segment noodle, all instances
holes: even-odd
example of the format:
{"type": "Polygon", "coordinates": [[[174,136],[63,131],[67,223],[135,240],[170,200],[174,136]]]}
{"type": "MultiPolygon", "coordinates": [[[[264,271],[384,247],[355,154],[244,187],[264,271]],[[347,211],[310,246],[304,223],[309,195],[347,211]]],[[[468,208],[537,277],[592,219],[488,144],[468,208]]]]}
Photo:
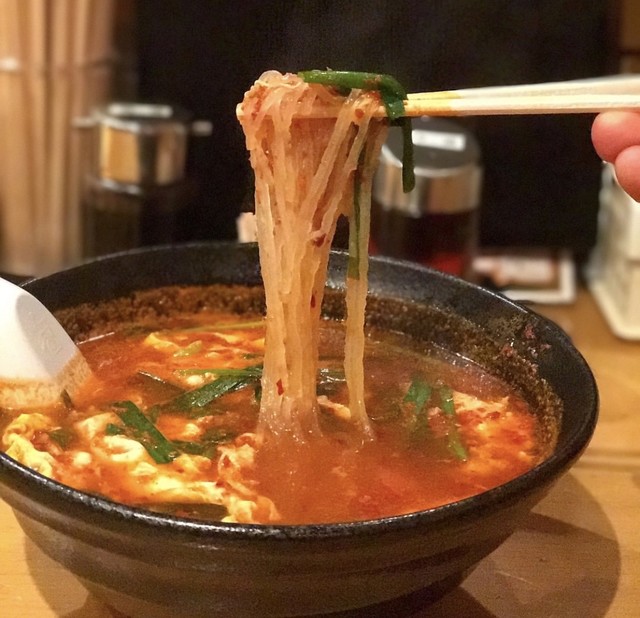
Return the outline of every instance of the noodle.
{"type": "Polygon", "coordinates": [[[261,267],[266,299],[266,338],[259,429],[277,437],[289,435],[300,441],[319,433],[316,385],[320,316],[330,249],[340,214],[350,217],[350,265],[347,280],[347,306],[345,364],[351,420],[365,439],[371,437],[372,433],[364,402],[364,316],[367,288],[367,255],[371,183],[379,151],[386,135],[388,121],[374,119],[373,114],[380,104],[379,95],[355,89],[345,98],[324,86],[306,83],[298,76],[270,71],[263,74],[245,96],[240,117],[255,176],[256,218],[261,267]],[[310,117],[318,110],[337,110],[334,117],[310,117]]]}

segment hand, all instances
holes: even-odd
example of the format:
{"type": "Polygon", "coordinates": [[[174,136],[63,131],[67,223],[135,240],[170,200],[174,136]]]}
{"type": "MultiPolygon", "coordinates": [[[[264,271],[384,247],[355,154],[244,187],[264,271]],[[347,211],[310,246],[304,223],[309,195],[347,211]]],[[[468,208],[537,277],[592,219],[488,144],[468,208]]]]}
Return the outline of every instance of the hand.
{"type": "Polygon", "coordinates": [[[628,112],[603,112],[598,115],[593,122],[591,135],[593,144],[599,156],[607,162],[613,163],[618,182],[623,189],[636,201],[640,201],[640,113],[628,112]]]}

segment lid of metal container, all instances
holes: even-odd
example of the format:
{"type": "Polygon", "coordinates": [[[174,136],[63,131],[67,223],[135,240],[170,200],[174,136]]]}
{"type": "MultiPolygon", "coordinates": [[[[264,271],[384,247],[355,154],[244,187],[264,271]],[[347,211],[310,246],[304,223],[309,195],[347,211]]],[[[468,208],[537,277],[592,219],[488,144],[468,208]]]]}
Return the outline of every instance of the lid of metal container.
{"type": "Polygon", "coordinates": [[[381,152],[380,163],[374,182],[373,197],[386,209],[396,208],[416,217],[425,212],[460,212],[477,208],[479,201],[482,175],[480,146],[473,134],[455,122],[446,119],[424,117],[413,120],[412,139],[414,146],[414,162],[416,185],[414,190],[406,194],[402,190],[402,165],[403,137],[400,128],[392,127],[381,152]]]}
{"type": "Polygon", "coordinates": [[[188,136],[192,134],[205,135],[210,133],[210,126],[205,123],[193,123],[188,113],[178,107],[167,105],[119,102],[115,102],[97,109],[88,123],[94,130],[94,171],[98,179],[125,185],[167,185],[184,179],[188,136]]]}

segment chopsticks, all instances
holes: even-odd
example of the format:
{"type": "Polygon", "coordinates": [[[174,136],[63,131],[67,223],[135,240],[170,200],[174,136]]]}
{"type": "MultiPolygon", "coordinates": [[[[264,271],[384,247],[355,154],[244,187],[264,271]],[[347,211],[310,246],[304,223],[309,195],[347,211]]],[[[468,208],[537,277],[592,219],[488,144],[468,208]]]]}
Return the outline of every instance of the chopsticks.
{"type": "MultiPolygon", "coordinates": [[[[409,94],[405,106],[405,115],[410,116],[448,116],[583,113],[597,113],[608,110],[640,110],[640,76],[615,75],[602,78],[524,85],[475,88],[409,94]]],[[[384,113],[381,107],[380,116],[384,113]]]]}
{"type": "MultiPolygon", "coordinates": [[[[640,110],[640,75],[612,75],[595,78],[510,86],[496,86],[409,94],[405,104],[405,115],[410,117],[429,116],[514,115],[597,113],[609,110],[640,110]]],[[[328,106],[314,109],[306,116],[316,118],[335,117],[339,108],[328,106]]],[[[382,104],[374,115],[381,118],[387,115],[382,104]]],[[[243,116],[243,105],[239,104],[236,111],[239,118],[243,116]]]]}

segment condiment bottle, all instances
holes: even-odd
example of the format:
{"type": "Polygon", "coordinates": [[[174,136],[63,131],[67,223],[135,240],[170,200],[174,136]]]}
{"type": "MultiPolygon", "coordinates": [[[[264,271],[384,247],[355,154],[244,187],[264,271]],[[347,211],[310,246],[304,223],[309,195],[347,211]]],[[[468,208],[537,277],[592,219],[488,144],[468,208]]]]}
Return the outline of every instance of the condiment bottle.
{"type": "Polygon", "coordinates": [[[98,109],[88,123],[93,132],[93,169],[88,178],[84,200],[84,256],[91,257],[147,245],[167,244],[179,240],[180,215],[193,197],[194,187],[186,177],[185,167],[189,134],[206,135],[211,131],[207,122],[192,123],[187,113],[174,106],[133,103],[112,103],[102,108],[98,109]]]}
{"type": "Polygon", "coordinates": [[[372,189],[371,240],[370,252],[418,262],[457,276],[473,279],[472,262],[477,243],[477,219],[482,180],[481,153],[476,139],[470,132],[452,121],[438,118],[421,118],[413,121],[412,138],[414,149],[416,184],[412,192],[404,193],[402,187],[402,135],[399,128],[391,128],[386,142],[383,146],[372,189]]]}

